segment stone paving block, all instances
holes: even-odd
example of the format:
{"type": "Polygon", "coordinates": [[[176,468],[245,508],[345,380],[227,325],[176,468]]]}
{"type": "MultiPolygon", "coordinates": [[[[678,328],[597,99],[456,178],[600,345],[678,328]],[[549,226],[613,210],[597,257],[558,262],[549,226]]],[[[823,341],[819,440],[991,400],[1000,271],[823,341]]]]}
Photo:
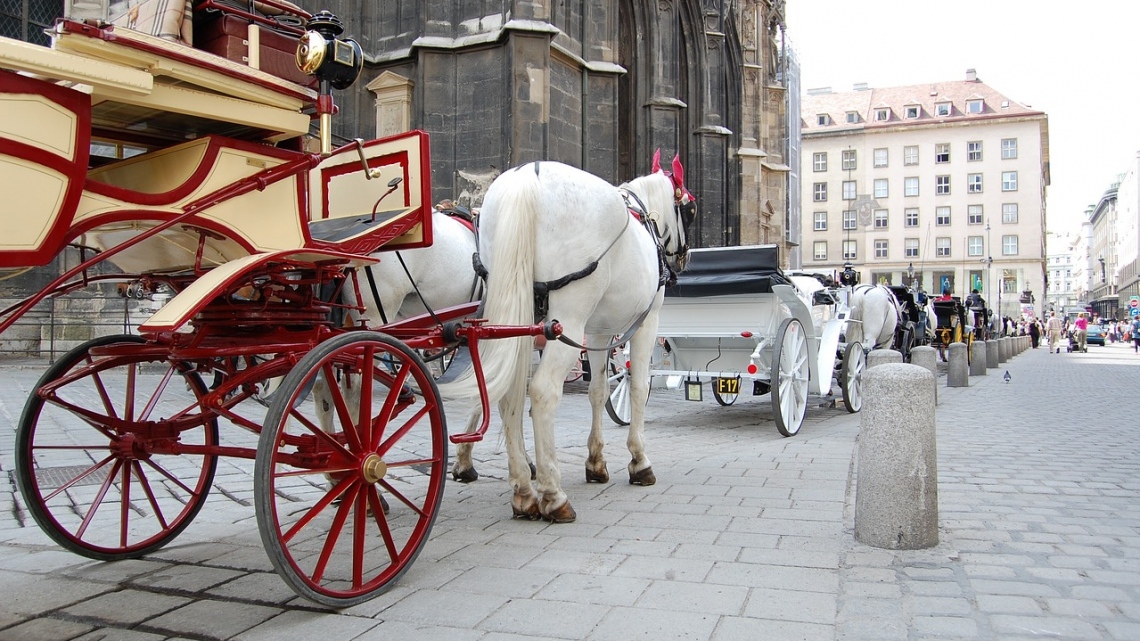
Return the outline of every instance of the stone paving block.
{"type": "Polygon", "coordinates": [[[535,598],[551,601],[568,601],[578,603],[586,603],[609,606],[632,606],[651,583],[650,579],[574,574],[561,574],[536,593],[535,598]]]}
{"type": "Polygon", "coordinates": [[[514,599],[505,604],[481,623],[479,628],[484,630],[517,634],[525,634],[540,627],[540,633],[561,638],[578,640],[585,638],[611,609],[605,606],[581,603],[569,603],[536,599],[514,599]]]}
{"type": "Polygon", "coordinates": [[[189,604],[192,599],[128,589],[102,595],[64,608],[60,612],[72,617],[97,620],[124,627],[139,623],[189,604]]]}
{"type": "Polygon", "coordinates": [[[910,612],[937,615],[968,615],[971,611],[971,605],[969,600],[963,597],[930,596],[920,595],[908,595],[903,598],[904,608],[910,612]]]}
{"type": "Polygon", "coordinates": [[[672,581],[653,581],[637,600],[637,606],[670,611],[682,611],[726,615],[740,615],[749,592],[747,587],[672,581]]]}
{"type": "Polygon", "coordinates": [[[923,639],[935,638],[958,639],[965,639],[976,638],[979,634],[977,622],[972,619],[964,617],[934,616],[916,616],[914,620],[914,629],[923,639]]]}
{"type": "Polygon", "coordinates": [[[834,596],[811,592],[804,592],[791,589],[755,588],[751,590],[743,611],[743,616],[758,619],[792,621],[834,626],[837,610],[837,600],[834,596]]]}
{"type": "Polygon", "coordinates": [[[153,632],[163,631],[172,635],[209,636],[228,639],[272,619],[280,613],[278,609],[264,606],[210,599],[197,601],[148,620],[140,629],[153,632]]]}
{"type": "Polygon", "coordinates": [[[612,572],[612,576],[642,578],[656,580],[672,580],[698,582],[705,579],[714,566],[713,562],[703,560],[675,558],[661,559],[645,557],[629,557],[612,572]]]}
{"type": "Polygon", "coordinates": [[[72,639],[93,630],[93,626],[80,622],[68,621],[52,618],[39,618],[34,620],[28,621],[4,630],[0,632],[0,637],[8,641],[57,641],[61,639],[72,639]]]}
{"type": "Polygon", "coordinates": [[[584,639],[584,641],[611,641],[619,639],[651,639],[655,641],[680,641],[690,639],[710,639],[720,620],[718,616],[706,614],[695,614],[647,609],[618,607],[611,609],[584,639]]]}
{"type": "Polygon", "coordinates": [[[788,621],[733,617],[724,617],[712,638],[715,641],[730,641],[740,639],[795,639],[805,641],[830,641],[834,638],[831,626],[788,621]]]}
{"type": "Polygon", "coordinates": [[[1072,618],[1050,617],[1031,617],[1008,615],[995,615],[989,619],[994,632],[1000,635],[1020,635],[1033,636],[1037,638],[1044,636],[1056,637],[1074,641],[1081,640],[1095,640],[1103,638],[1092,623],[1072,618]]]}
{"type": "Polygon", "coordinates": [[[358,638],[367,633],[376,631],[381,622],[372,619],[340,615],[332,615],[318,612],[286,611],[245,631],[233,638],[233,641],[277,641],[281,639],[320,639],[324,641],[345,641],[358,638]]]}
{"type": "Polygon", "coordinates": [[[114,630],[113,635],[109,634],[107,630],[97,630],[75,638],[70,641],[109,641],[112,639],[115,641],[182,641],[178,639],[173,639],[165,635],[155,634],[130,630],[114,630]]]}
{"type": "Polygon", "coordinates": [[[532,596],[554,578],[558,573],[543,569],[524,568],[515,570],[502,568],[474,567],[446,583],[446,589],[450,592],[499,595],[515,598],[526,598],[532,596]]]}
{"type": "Polygon", "coordinates": [[[717,562],[708,574],[707,582],[754,587],[778,588],[792,586],[799,591],[831,593],[838,589],[838,571],[824,569],[755,564],[717,562]]]}
{"type": "Polygon", "coordinates": [[[1119,641],[1130,641],[1136,639],[1140,639],[1140,622],[1110,621],[1103,624],[1109,634],[1110,638],[1119,641]]]}
{"type": "Polygon", "coordinates": [[[1112,610],[1106,604],[1096,601],[1085,599],[1055,598],[1046,598],[1045,602],[1046,606],[1051,613],[1063,616],[1073,616],[1083,618],[1111,618],[1113,614],[1112,610]]]}

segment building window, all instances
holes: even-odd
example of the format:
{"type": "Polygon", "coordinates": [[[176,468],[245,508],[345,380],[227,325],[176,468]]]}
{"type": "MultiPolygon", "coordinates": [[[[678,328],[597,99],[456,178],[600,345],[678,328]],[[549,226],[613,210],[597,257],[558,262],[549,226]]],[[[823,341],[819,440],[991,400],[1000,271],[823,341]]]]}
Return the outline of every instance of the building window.
{"type": "Polygon", "coordinates": [[[983,159],[982,152],[982,141],[971,141],[967,143],[967,161],[973,162],[976,161],[980,161],[983,159]]]}
{"type": "Polygon", "coordinates": [[[842,181],[842,198],[845,200],[855,200],[857,197],[857,188],[856,181],[842,181]]]}
{"type": "Polygon", "coordinates": [[[842,242],[843,260],[857,260],[857,241],[851,240],[847,240],[842,242]]]}
{"type": "Polygon", "coordinates": [[[880,259],[884,259],[888,258],[888,240],[884,239],[876,239],[874,243],[875,258],[880,259]]]}
{"type": "Polygon", "coordinates": [[[966,101],[966,111],[970,114],[980,114],[984,112],[984,99],[970,99],[966,101]]]}
{"type": "Polygon", "coordinates": [[[907,238],[904,245],[905,255],[906,258],[919,258],[919,239],[915,238],[907,238]]]}
{"type": "Polygon", "coordinates": [[[842,226],[843,230],[852,230],[856,229],[857,221],[857,215],[855,210],[846,210],[842,212],[843,221],[842,226]]]}
{"type": "Polygon", "coordinates": [[[906,119],[917,119],[920,115],[921,109],[919,105],[906,105],[905,108],[905,115],[906,119]]]}
{"type": "Polygon", "coordinates": [[[982,193],[983,189],[982,173],[975,173],[973,174],[968,174],[967,181],[968,193],[982,193]]]}
{"type": "Polygon", "coordinates": [[[952,107],[951,102],[940,102],[935,104],[935,110],[936,116],[942,117],[951,115],[952,107]]]}
{"type": "Polygon", "coordinates": [[[904,165],[917,165],[919,162],[919,146],[904,146],[904,165]]]}
{"type": "Polygon", "coordinates": [[[874,179],[874,198],[889,198],[889,184],[888,179],[874,179]]]}
{"type": "Polygon", "coordinates": [[[919,196],[919,177],[906,177],[904,180],[904,196],[908,197],[919,196]]]}
{"type": "Polygon", "coordinates": [[[983,223],[984,214],[983,205],[977,204],[973,205],[968,205],[968,224],[973,225],[979,225],[983,223]]]}
{"type": "Polygon", "coordinates": [[[1018,144],[1016,138],[1010,138],[1008,139],[1002,139],[1001,144],[1002,152],[1001,159],[1016,159],[1018,156],[1018,144]]]}
{"type": "Polygon", "coordinates": [[[935,162],[939,164],[950,162],[950,143],[940,143],[936,144],[935,153],[935,162]]]}
{"type": "Polygon", "coordinates": [[[887,229],[889,217],[887,209],[876,209],[873,214],[874,226],[875,229],[887,229]]]}
{"type": "Polygon", "coordinates": [[[1002,223],[1018,223],[1018,203],[1004,203],[1002,206],[1002,223]]]}
{"type": "Polygon", "coordinates": [[[827,171],[827,152],[817,152],[813,154],[813,170],[816,172],[823,172],[827,171]]]}
{"type": "Polygon", "coordinates": [[[936,177],[936,195],[950,195],[950,175],[941,175],[936,177]]]}
{"type": "Polygon", "coordinates": [[[63,16],[66,8],[71,10],[73,3],[65,3],[61,0],[33,0],[29,2],[15,0],[7,2],[0,2],[0,35],[47,47],[51,46],[51,39],[45,32],[49,30],[57,17],[63,16]]]}
{"type": "Polygon", "coordinates": [[[951,224],[951,207],[947,206],[936,207],[936,226],[947,226],[951,224]]]}
{"type": "Polygon", "coordinates": [[[1018,235],[1003,235],[1002,240],[1002,253],[1006,256],[1014,256],[1018,254],[1018,235]]]}
{"type": "Polygon", "coordinates": [[[827,182],[818,182],[813,184],[813,202],[826,202],[828,197],[827,182]]]}
{"type": "Polygon", "coordinates": [[[827,260],[827,241],[815,241],[814,244],[813,259],[818,261],[827,260]]]}
{"type": "Polygon", "coordinates": [[[890,119],[890,108],[876,108],[874,113],[875,115],[875,120],[880,122],[884,122],[890,119]]]}
{"type": "Polygon", "coordinates": [[[857,124],[859,121],[859,116],[858,112],[852,111],[848,111],[846,114],[846,122],[849,124],[857,124]]]}
{"type": "Polygon", "coordinates": [[[936,257],[951,257],[951,239],[948,237],[938,237],[936,240],[936,257]]]}
{"type": "Polygon", "coordinates": [[[983,256],[984,249],[983,236],[969,236],[967,244],[968,252],[968,256],[975,257],[983,256]]]}
{"type": "Polygon", "coordinates": [[[831,120],[829,115],[825,114],[817,114],[817,124],[820,126],[827,126],[831,124],[831,120]]]}
{"type": "Polygon", "coordinates": [[[904,227],[919,227],[919,208],[906,208],[904,211],[904,227]]]}
{"type": "Polygon", "coordinates": [[[813,227],[814,231],[825,231],[827,228],[827,211],[816,211],[813,215],[814,220],[813,227]]]}
{"type": "Polygon", "coordinates": [[[1006,172],[1002,172],[1002,192],[1017,191],[1018,187],[1018,173],[1015,171],[1010,171],[1006,172]]]}
{"type": "Polygon", "coordinates": [[[856,150],[842,150],[842,164],[841,166],[842,170],[855,170],[857,166],[856,158],[857,160],[856,150]]]}
{"type": "Polygon", "coordinates": [[[884,148],[876,148],[873,153],[873,161],[874,167],[888,167],[888,149],[884,148]]]}

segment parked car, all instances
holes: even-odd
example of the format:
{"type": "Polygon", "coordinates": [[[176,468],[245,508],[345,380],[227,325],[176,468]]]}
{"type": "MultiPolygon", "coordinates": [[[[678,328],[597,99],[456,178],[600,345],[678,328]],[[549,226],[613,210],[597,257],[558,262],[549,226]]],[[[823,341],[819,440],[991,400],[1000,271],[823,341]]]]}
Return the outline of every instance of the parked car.
{"type": "Polygon", "coordinates": [[[1105,329],[1102,325],[1095,323],[1090,323],[1087,330],[1086,344],[1095,344],[1103,346],[1105,345],[1105,329]]]}

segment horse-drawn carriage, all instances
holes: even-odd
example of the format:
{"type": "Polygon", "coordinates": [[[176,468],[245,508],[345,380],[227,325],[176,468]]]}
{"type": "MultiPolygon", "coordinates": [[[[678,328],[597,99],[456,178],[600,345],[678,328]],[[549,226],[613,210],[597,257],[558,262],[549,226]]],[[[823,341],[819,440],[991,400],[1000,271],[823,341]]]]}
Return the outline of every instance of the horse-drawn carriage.
{"type": "MultiPolygon", "coordinates": [[[[721,405],[730,405],[750,386],[753,395],[770,394],[777,430],[786,437],[796,434],[803,423],[809,394],[828,395],[836,382],[847,410],[856,413],[861,407],[860,375],[866,364],[864,348],[857,342],[843,341],[850,321],[848,309],[832,291],[812,276],[786,275],[779,267],[777,245],[692,250],[688,267],[667,290],[658,328],[658,341],[649,375],[658,382],[670,381],[687,386],[710,384],[713,396],[721,405]]],[[[629,408],[628,379],[618,366],[618,384],[609,397],[612,417],[619,422],[628,422],[629,408]]]]}
{"type": "Polygon", "coordinates": [[[970,348],[975,337],[974,314],[957,296],[944,300],[935,299],[932,303],[937,322],[933,346],[937,348],[942,361],[947,361],[947,350],[951,343],[965,343],[967,347],[967,359],[972,358],[970,348]]]}
{"type": "MultiPolygon", "coordinates": [[[[261,539],[277,572],[298,594],[327,605],[348,606],[378,595],[407,569],[429,537],[442,496],[448,458],[448,437],[437,385],[415,350],[446,348],[462,341],[476,354],[480,339],[560,334],[555,323],[490,324],[463,320],[474,304],[383,325],[383,333],[364,324],[362,300],[358,275],[378,251],[432,244],[428,142],[422,131],[331,148],[332,89],[349,86],[361,70],[362,52],[331,14],[293,13],[306,26],[297,42],[298,66],[316,77],[317,90],[179,43],[104,24],[63,20],[54,28],[52,49],[0,38],[0,258],[0,268],[42,267],[68,246],[81,248],[82,260],[38,293],[2,312],[0,332],[45,299],[111,279],[171,289],[176,295],[131,334],[97,338],[74,349],[45,371],[16,426],[15,474],[25,506],[43,531],[64,548],[93,559],[114,560],[143,556],[173,541],[202,510],[222,456],[254,460],[253,500],[261,539]],[[311,121],[319,121],[320,151],[307,151],[311,121]],[[94,275],[89,269],[105,260],[121,273],[94,275]],[[96,161],[92,146],[115,150],[118,158],[96,161]],[[221,372],[213,389],[201,376],[221,372]],[[218,428],[223,422],[236,427],[231,435],[218,428]]],[[[451,437],[452,442],[477,442],[487,427],[451,437]]]]}

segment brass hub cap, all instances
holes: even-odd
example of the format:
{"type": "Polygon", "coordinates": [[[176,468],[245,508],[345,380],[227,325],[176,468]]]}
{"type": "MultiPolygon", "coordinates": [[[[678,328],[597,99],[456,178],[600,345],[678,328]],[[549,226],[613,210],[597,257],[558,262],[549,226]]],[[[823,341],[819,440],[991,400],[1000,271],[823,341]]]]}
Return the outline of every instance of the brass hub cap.
{"type": "Polygon", "coordinates": [[[387,468],[386,464],[379,455],[374,453],[368,455],[364,460],[361,467],[361,471],[364,478],[369,484],[375,484],[386,475],[387,468]]]}

